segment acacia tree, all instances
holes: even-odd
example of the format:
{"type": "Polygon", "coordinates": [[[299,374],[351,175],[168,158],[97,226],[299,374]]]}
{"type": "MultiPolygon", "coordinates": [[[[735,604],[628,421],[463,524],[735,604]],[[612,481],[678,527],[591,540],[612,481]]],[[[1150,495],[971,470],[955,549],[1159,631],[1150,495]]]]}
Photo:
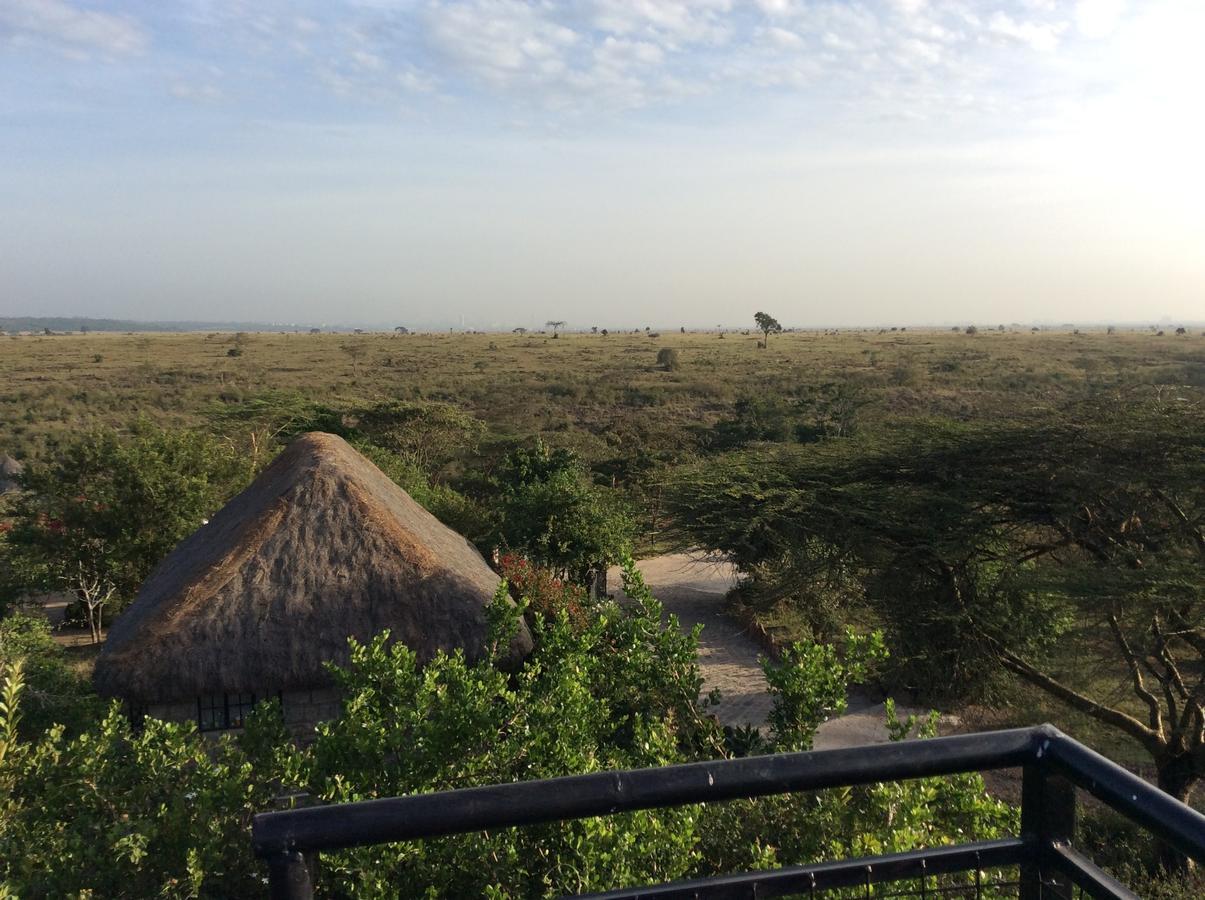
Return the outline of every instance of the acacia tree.
{"type": "Polygon", "coordinates": [[[675,501],[696,546],[726,551],[771,594],[789,596],[825,581],[858,584],[851,596],[881,617],[900,663],[896,676],[923,690],[952,685],[965,691],[983,690],[993,670],[1006,670],[1071,707],[1135,739],[1152,756],[1161,789],[1187,802],[1205,773],[1205,525],[1205,417],[1200,406],[1153,396],[1111,398],[1109,402],[1065,411],[1053,421],[917,428],[830,445],[734,455],[680,481],[675,501]],[[1091,686],[1058,662],[1074,649],[1113,674],[1113,690],[1091,686]],[[1117,686],[1129,693],[1130,701],[1118,700],[1117,686]]]}
{"type": "Polygon", "coordinates": [[[781,333],[783,329],[780,323],[772,316],[764,312],[758,311],[754,317],[757,328],[763,332],[764,338],[764,346],[768,346],[768,337],[770,333],[781,333]]]}

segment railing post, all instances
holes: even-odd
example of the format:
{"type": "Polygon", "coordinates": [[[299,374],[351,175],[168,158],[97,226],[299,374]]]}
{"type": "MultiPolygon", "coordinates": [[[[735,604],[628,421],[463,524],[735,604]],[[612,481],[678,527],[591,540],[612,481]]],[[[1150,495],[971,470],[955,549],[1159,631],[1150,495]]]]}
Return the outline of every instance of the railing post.
{"type": "Polygon", "coordinates": [[[297,851],[288,851],[268,857],[269,869],[269,891],[271,900],[313,900],[313,888],[309,869],[305,856],[297,851]]]}
{"type": "Polygon", "coordinates": [[[1070,844],[1074,836],[1076,813],[1075,785],[1065,779],[1050,773],[1040,762],[1023,766],[1021,836],[1035,843],[1035,850],[1030,861],[1021,866],[1020,900],[1072,900],[1072,884],[1070,879],[1050,863],[1051,855],[1048,848],[1055,844],[1070,844]]]}

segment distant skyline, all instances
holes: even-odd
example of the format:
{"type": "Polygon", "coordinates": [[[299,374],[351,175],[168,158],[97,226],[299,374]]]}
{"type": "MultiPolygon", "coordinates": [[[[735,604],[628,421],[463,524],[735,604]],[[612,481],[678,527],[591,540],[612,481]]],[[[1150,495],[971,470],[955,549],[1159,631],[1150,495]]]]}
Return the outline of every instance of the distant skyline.
{"type": "Polygon", "coordinates": [[[173,3],[0,0],[0,315],[318,323],[500,326],[562,319],[577,327],[739,324],[764,307],[788,325],[1196,322],[1205,319],[1205,53],[1205,4],[1196,0],[881,0],[877,2],[586,0],[564,3],[505,0],[179,0],[173,3]]]}

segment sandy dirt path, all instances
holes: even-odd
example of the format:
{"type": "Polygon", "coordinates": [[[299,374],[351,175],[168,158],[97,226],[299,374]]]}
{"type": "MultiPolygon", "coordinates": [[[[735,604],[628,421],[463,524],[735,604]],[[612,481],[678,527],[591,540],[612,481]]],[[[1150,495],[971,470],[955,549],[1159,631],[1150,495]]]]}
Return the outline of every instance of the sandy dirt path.
{"type": "MultiPolygon", "coordinates": [[[[772,705],[759,658],[765,651],[723,612],[723,597],[738,580],[733,566],[721,557],[677,552],[639,561],[637,565],[645,580],[668,613],[676,615],[684,631],[702,623],[698,654],[705,692],[719,688],[723,700],[715,711],[723,725],[764,727],[772,705]]],[[[814,749],[833,749],[887,741],[884,703],[852,694],[846,713],[819,726],[814,749]]],[[[622,572],[613,568],[608,576],[611,589],[621,598],[622,572]]],[[[900,716],[927,711],[899,707],[900,716]]]]}

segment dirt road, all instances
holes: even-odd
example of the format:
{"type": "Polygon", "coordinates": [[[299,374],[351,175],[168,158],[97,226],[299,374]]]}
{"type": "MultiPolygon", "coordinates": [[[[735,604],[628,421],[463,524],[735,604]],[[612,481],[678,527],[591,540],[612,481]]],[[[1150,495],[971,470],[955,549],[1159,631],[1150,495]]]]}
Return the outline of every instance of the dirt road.
{"type": "MultiPolygon", "coordinates": [[[[772,705],[759,660],[764,650],[723,612],[723,597],[736,582],[736,569],[722,558],[697,554],[674,553],[651,558],[637,562],[645,580],[668,613],[676,615],[685,631],[700,623],[704,626],[700,638],[698,656],[705,692],[718,688],[724,697],[716,712],[723,725],[764,727],[772,705]]],[[[819,726],[814,749],[833,749],[887,741],[884,703],[852,695],[846,713],[819,726]]],[[[619,570],[609,572],[609,582],[617,592],[622,582],[619,570]]],[[[928,711],[899,707],[900,716],[928,711]]]]}

